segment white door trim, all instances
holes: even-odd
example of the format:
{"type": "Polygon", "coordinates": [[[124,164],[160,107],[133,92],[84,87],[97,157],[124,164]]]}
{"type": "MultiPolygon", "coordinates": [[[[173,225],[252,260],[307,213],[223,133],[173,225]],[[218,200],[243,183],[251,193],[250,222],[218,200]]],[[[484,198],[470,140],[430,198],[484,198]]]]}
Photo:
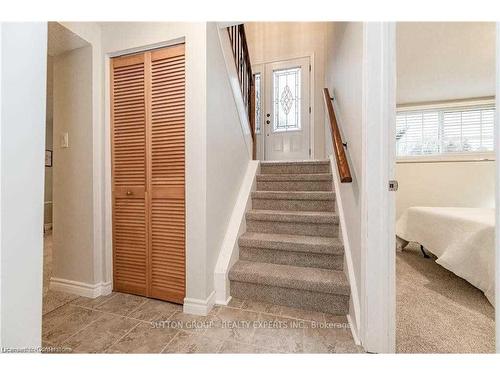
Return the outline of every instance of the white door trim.
{"type": "Polygon", "coordinates": [[[496,195],[495,199],[496,215],[496,239],[495,254],[496,264],[495,271],[496,281],[495,296],[496,306],[495,310],[496,318],[496,353],[500,353],[500,309],[498,303],[500,295],[500,220],[497,218],[500,218],[500,96],[499,98],[500,90],[500,22],[497,22],[496,27],[496,106],[495,129],[495,140],[496,164],[495,189],[496,195]]]}
{"type": "Polygon", "coordinates": [[[361,252],[361,338],[366,351],[381,353],[395,353],[395,252],[394,193],[388,192],[388,180],[392,178],[395,164],[395,156],[393,151],[395,146],[395,119],[396,67],[395,52],[396,48],[395,23],[381,22],[369,22],[363,24],[363,88],[362,111],[362,159],[361,252]]]}

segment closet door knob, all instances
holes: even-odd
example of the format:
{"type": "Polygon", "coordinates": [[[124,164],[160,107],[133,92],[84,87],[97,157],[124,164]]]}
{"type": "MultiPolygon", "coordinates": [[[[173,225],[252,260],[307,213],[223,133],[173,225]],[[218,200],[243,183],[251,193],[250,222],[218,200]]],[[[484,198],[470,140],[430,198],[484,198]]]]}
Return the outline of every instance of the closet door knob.
{"type": "Polygon", "coordinates": [[[131,196],[133,194],[132,191],[131,192],[130,190],[126,192],[127,197],[128,196],[131,196]]]}

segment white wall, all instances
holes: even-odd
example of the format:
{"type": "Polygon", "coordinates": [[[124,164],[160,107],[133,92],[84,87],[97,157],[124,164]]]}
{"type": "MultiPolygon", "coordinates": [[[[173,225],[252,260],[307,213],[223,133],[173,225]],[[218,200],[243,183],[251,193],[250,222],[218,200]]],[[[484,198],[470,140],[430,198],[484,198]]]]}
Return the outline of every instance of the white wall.
{"type": "Polygon", "coordinates": [[[245,28],[252,66],[254,65],[300,57],[312,56],[313,72],[311,83],[314,87],[314,92],[311,98],[312,113],[311,122],[314,128],[313,158],[321,159],[326,157],[324,147],[325,143],[323,92],[325,77],[325,49],[327,24],[322,22],[247,22],[245,28]]]}
{"type": "MultiPolygon", "coordinates": [[[[419,22],[411,23],[399,22],[397,26],[397,100],[399,104],[476,98],[495,95],[495,24],[483,22],[419,22]]],[[[418,163],[398,163],[396,167],[396,177],[399,183],[399,189],[396,196],[396,219],[400,216],[407,207],[414,206],[494,207],[494,161],[477,161],[472,162],[418,163]]]]}
{"type": "Polygon", "coordinates": [[[209,270],[207,274],[207,292],[211,292],[214,284],[213,280],[215,266],[237,197],[250,160],[243,132],[229,80],[220,42],[216,23],[207,23],[207,30],[207,180],[207,258],[209,270]]]}
{"type": "MultiPolygon", "coordinates": [[[[363,24],[358,22],[338,23],[328,23],[327,36],[326,85],[335,98],[334,103],[337,119],[343,135],[343,140],[348,143],[347,154],[353,180],[352,183],[340,184],[340,191],[336,192],[342,200],[352,258],[358,291],[360,290],[361,258],[361,199],[362,183],[361,179],[362,159],[362,91],[363,35],[363,24]]],[[[328,129],[328,135],[325,139],[327,153],[332,154],[332,144],[331,136],[328,129]]]]}
{"type": "MultiPolygon", "coordinates": [[[[214,269],[234,204],[249,161],[248,153],[225,66],[215,23],[172,23],[102,23],[102,38],[103,54],[109,56],[158,47],[166,44],[185,41],[186,47],[186,279],[186,295],[185,306],[193,312],[199,307],[202,312],[204,303],[208,308],[211,302],[207,300],[214,297],[214,269]]],[[[108,128],[108,101],[105,105],[106,114],[105,119],[108,128]]],[[[108,82],[108,66],[105,66],[105,82],[108,82]]]]}
{"type": "Polygon", "coordinates": [[[91,284],[95,284],[93,248],[93,179],[92,94],[92,50],[90,46],[67,52],[54,57],[53,88],[54,101],[53,140],[54,149],[53,158],[53,278],[68,280],[91,284]],[[69,133],[69,148],[61,148],[60,139],[63,133],[69,133]]]}
{"type": "MultiPolygon", "coordinates": [[[[334,98],[335,111],[343,139],[347,144],[347,156],[353,179],[352,183],[340,185],[336,192],[340,204],[343,208],[352,265],[352,272],[348,272],[351,288],[355,285],[359,299],[351,298],[350,313],[354,312],[359,336],[364,348],[371,352],[393,352],[395,344],[395,283],[394,234],[393,218],[394,212],[393,200],[387,188],[387,181],[393,178],[391,158],[394,158],[390,141],[395,133],[391,125],[395,122],[396,62],[395,49],[396,45],[394,24],[385,22],[336,22],[328,24],[327,35],[326,84],[334,98]]],[[[327,151],[331,152],[331,136],[325,138],[327,151]]]]}
{"type": "Polygon", "coordinates": [[[38,347],[41,343],[42,282],[43,237],[42,230],[43,225],[45,116],[47,33],[47,23],[2,23],[0,32],[1,42],[1,84],[0,89],[1,107],[1,196],[0,200],[1,212],[1,273],[0,306],[1,328],[0,339],[2,348],[38,347]]]}
{"type": "Polygon", "coordinates": [[[412,163],[396,163],[396,178],[400,184],[396,196],[396,218],[400,217],[404,210],[412,206],[438,206],[477,207],[488,207],[493,208],[495,204],[495,161],[476,161],[472,162],[412,163]]]}
{"type": "Polygon", "coordinates": [[[479,22],[398,22],[397,30],[397,103],[408,103],[491,96],[495,95],[495,23],[479,22]]]}
{"type": "MultiPolygon", "coordinates": [[[[207,167],[206,131],[207,113],[206,86],[207,80],[206,57],[206,23],[162,22],[102,23],[102,49],[104,57],[153,48],[170,43],[185,41],[186,53],[186,271],[186,299],[193,301],[205,301],[209,296],[208,291],[212,286],[207,286],[208,275],[207,264],[207,228],[206,221],[207,167]]],[[[106,157],[109,158],[109,97],[105,103],[105,111],[106,157]]],[[[109,60],[106,60],[104,86],[105,94],[109,89],[109,60]]],[[[106,166],[107,180],[107,195],[110,191],[109,159],[106,166]]],[[[111,227],[111,218],[107,216],[107,228],[111,227]]],[[[108,240],[107,253],[111,254],[111,246],[108,240]]],[[[109,194],[106,199],[108,206],[111,201],[109,194]]],[[[111,233],[109,228],[106,234],[109,239],[111,233]]],[[[110,212],[110,205],[106,210],[110,212]]]]}

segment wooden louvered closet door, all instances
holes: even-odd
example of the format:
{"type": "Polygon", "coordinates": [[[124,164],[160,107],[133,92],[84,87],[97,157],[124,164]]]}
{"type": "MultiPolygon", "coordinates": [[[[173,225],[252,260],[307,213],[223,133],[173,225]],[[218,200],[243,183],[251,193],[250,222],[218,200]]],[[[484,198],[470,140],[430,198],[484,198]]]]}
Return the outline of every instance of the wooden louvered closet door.
{"type": "Polygon", "coordinates": [[[112,158],[113,198],[113,269],[114,289],[118,291],[147,295],[148,254],[147,247],[147,218],[148,214],[146,184],[146,110],[145,67],[144,54],[116,58],[112,60],[112,80],[111,84],[112,104],[112,158]]]}
{"type": "Polygon", "coordinates": [[[112,146],[113,196],[114,290],[136,294],[182,303],[185,295],[185,72],[184,44],[112,59],[112,146]]]}
{"type": "Polygon", "coordinates": [[[185,198],[184,194],[185,182],[185,69],[184,44],[151,52],[151,147],[150,178],[151,204],[151,246],[150,257],[151,271],[150,276],[152,297],[179,302],[183,302],[185,291],[185,198]]]}

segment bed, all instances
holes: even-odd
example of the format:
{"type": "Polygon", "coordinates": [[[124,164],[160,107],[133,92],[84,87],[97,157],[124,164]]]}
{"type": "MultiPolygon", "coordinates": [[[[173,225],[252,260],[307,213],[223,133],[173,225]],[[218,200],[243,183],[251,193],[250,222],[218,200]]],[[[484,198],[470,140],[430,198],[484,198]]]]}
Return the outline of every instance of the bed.
{"type": "Polygon", "coordinates": [[[491,208],[432,207],[409,207],[398,220],[396,226],[396,234],[403,249],[410,242],[416,242],[432,253],[437,257],[436,262],[483,291],[490,303],[494,306],[495,288],[495,253],[494,249],[495,237],[495,209],[491,208]]]}

